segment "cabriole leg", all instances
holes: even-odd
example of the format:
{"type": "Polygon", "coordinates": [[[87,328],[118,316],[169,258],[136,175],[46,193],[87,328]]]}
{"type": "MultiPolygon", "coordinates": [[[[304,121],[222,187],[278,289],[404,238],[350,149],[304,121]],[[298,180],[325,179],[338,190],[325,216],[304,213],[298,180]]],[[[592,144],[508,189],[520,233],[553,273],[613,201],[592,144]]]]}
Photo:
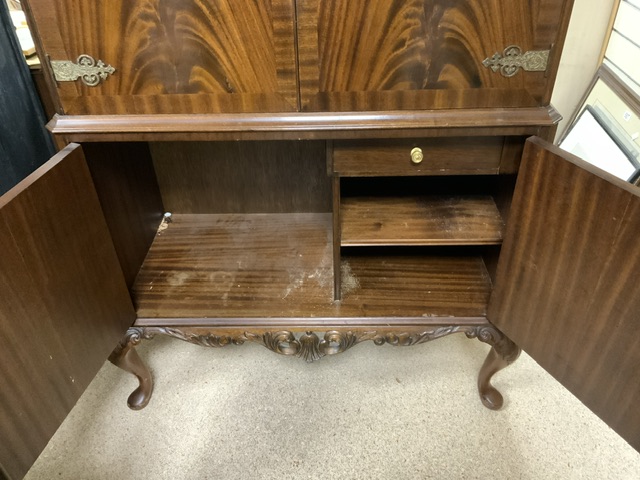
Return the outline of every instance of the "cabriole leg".
{"type": "Polygon", "coordinates": [[[503,397],[499,391],[491,385],[491,380],[494,374],[508,366],[518,358],[521,352],[520,348],[504,334],[494,327],[483,327],[477,335],[478,339],[492,346],[492,347],[480,370],[478,378],[478,388],[481,400],[484,406],[493,410],[497,410],[501,408],[503,404],[503,397]]]}
{"type": "Polygon", "coordinates": [[[145,407],[148,403],[151,397],[153,389],[153,380],[149,369],[139,356],[134,347],[144,338],[142,329],[133,327],[129,329],[126,334],[114,350],[109,357],[109,361],[118,367],[136,376],[139,382],[139,385],[128,398],[127,405],[134,410],[139,410],[145,407]]]}

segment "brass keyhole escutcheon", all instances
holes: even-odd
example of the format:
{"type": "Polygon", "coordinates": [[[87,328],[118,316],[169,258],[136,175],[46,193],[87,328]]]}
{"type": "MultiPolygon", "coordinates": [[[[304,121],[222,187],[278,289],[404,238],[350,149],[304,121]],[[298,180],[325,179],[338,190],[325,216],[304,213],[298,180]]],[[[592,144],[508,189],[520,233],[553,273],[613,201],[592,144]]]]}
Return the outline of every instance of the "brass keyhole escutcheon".
{"type": "Polygon", "coordinates": [[[412,163],[416,164],[420,164],[423,160],[424,159],[424,155],[422,149],[418,147],[416,147],[411,150],[411,159],[412,163]]]}

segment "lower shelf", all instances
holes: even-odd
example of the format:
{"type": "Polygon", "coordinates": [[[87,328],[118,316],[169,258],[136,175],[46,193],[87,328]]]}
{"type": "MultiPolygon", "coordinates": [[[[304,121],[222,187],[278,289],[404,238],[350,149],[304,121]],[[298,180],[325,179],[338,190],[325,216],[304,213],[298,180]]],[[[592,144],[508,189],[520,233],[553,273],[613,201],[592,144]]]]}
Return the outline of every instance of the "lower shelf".
{"type": "Polygon", "coordinates": [[[471,195],[450,197],[438,196],[370,197],[345,197],[341,199],[341,246],[398,245],[497,245],[502,243],[504,224],[492,196],[471,195]]]}
{"type": "Polygon", "coordinates": [[[261,321],[272,323],[277,319],[313,319],[313,324],[329,324],[417,323],[433,317],[484,318],[492,285],[481,256],[405,255],[383,256],[352,256],[344,258],[342,264],[343,299],[339,302],[333,301],[331,214],[256,214],[252,215],[174,215],[173,222],[159,232],[137,277],[132,291],[139,319],[209,319],[209,323],[222,325],[261,321]]]}

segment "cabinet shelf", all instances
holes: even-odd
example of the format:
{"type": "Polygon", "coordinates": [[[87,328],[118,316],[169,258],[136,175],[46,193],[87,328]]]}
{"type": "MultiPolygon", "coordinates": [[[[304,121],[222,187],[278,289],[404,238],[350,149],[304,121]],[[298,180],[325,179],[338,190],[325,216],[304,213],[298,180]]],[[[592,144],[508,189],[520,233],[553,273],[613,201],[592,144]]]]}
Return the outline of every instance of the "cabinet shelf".
{"type": "Polygon", "coordinates": [[[237,324],[246,319],[270,321],[294,317],[298,323],[334,324],[346,321],[369,325],[395,323],[428,324],[431,317],[484,318],[491,285],[481,256],[405,255],[353,255],[342,259],[343,299],[337,302],[333,300],[333,270],[330,214],[228,214],[224,215],[176,215],[166,229],[159,231],[133,286],[133,293],[140,324],[147,319],[200,319],[198,323],[237,324]]]}
{"type": "Polygon", "coordinates": [[[341,224],[341,246],[374,246],[413,245],[417,246],[440,245],[494,245],[502,243],[504,224],[492,196],[472,196],[447,197],[435,196],[382,197],[344,197],[340,206],[341,224]]]}

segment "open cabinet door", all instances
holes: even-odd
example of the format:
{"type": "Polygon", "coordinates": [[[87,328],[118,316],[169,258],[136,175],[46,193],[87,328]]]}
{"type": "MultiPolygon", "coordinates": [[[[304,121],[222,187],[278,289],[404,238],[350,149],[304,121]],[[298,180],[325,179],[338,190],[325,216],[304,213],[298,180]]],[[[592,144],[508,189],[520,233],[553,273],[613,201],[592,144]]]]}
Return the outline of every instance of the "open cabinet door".
{"type": "Polygon", "coordinates": [[[0,477],[22,478],[35,460],[128,328],[135,321],[135,313],[81,147],[71,144],[0,199],[0,477]]]}
{"type": "Polygon", "coordinates": [[[539,139],[534,138],[527,141],[498,268],[495,288],[489,305],[488,318],[636,449],[640,449],[640,308],[640,189],[614,177],[539,139]]]}

